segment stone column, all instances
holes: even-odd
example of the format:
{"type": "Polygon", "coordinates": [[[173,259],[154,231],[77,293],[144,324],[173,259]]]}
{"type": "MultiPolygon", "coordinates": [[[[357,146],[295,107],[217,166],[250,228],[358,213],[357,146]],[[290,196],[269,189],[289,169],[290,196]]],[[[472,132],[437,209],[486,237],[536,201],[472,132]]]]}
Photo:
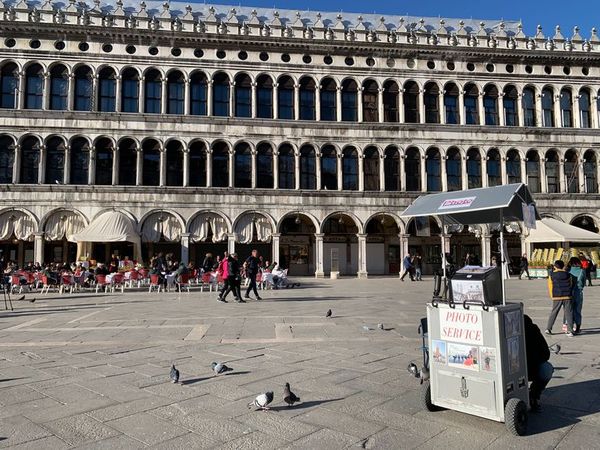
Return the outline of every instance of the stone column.
{"type": "Polygon", "coordinates": [[[378,120],[380,123],[384,123],[385,119],[384,118],[384,107],[383,98],[384,88],[378,88],[378,120]]]}
{"type": "Polygon", "coordinates": [[[229,179],[228,186],[230,187],[234,187],[234,174],[235,164],[234,166],[235,152],[232,150],[229,151],[228,168],[228,173],[229,179]]]}
{"type": "Polygon", "coordinates": [[[121,112],[122,108],[122,76],[119,74],[117,74],[115,80],[115,112],[121,112]]]}
{"type": "Polygon", "coordinates": [[[498,113],[499,122],[499,126],[505,126],[506,124],[505,111],[503,98],[506,94],[503,92],[499,92],[497,102],[498,106],[497,106],[499,114],[498,113]]]}
{"type": "Polygon", "coordinates": [[[459,91],[458,103],[459,115],[459,124],[461,125],[465,125],[466,123],[466,115],[464,99],[465,91],[459,91]]]}
{"type": "Polygon", "coordinates": [[[419,123],[424,124],[426,123],[426,110],[425,106],[424,97],[425,90],[423,89],[419,89],[418,100],[419,122],[419,123]]]}
{"type": "Polygon", "coordinates": [[[213,90],[214,82],[211,78],[211,80],[207,80],[207,115],[209,117],[213,115],[213,90]]]}
{"type": "Polygon", "coordinates": [[[317,122],[321,120],[321,99],[320,95],[322,86],[316,84],[315,89],[315,119],[317,122]]]}
{"type": "Polygon", "coordinates": [[[405,256],[409,254],[409,240],[410,234],[405,234],[401,233],[397,236],[399,237],[400,253],[400,270],[399,275],[400,277],[403,271],[403,265],[402,263],[405,256]]]}
{"type": "Polygon", "coordinates": [[[40,155],[38,169],[38,179],[37,183],[42,185],[45,181],[46,156],[46,147],[43,143],[39,148],[40,155]]]}
{"type": "Polygon", "coordinates": [[[502,184],[508,184],[508,176],[506,168],[506,157],[501,155],[500,157],[500,161],[501,175],[502,184]]]}
{"type": "Polygon", "coordinates": [[[278,177],[279,175],[278,159],[279,153],[276,149],[273,153],[273,189],[278,189],[279,183],[278,177]]]}
{"type": "Polygon", "coordinates": [[[563,127],[563,123],[561,111],[560,106],[560,102],[561,94],[559,93],[560,94],[555,94],[553,98],[553,106],[555,119],[554,122],[554,127],[563,127]]]}
{"type": "Polygon", "coordinates": [[[440,124],[446,124],[446,116],[444,100],[445,90],[441,90],[438,97],[438,105],[440,117],[440,124]]]}
{"type": "Polygon", "coordinates": [[[281,234],[277,233],[273,233],[271,236],[272,240],[272,255],[271,260],[274,264],[275,262],[280,263],[280,238],[281,234]]]}
{"type": "MultiPolygon", "coordinates": [[[[301,189],[300,180],[300,155],[299,151],[294,153],[294,162],[295,160],[294,172],[295,180],[294,178],[295,183],[295,187],[296,191],[301,189]]],[[[318,190],[318,185],[317,188],[318,190]]]]}
{"type": "Polygon", "coordinates": [[[357,234],[358,240],[358,272],[357,274],[358,278],[368,278],[367,265],[367,234],[362,234],[357,234]]]}
{"type": "Polygon", "coordinates": [[[26,100],[26,75],[25,71],[20,71],[22,72],[18,72],[19,79],[19,83],[16,89],[16,97],[17,95],[16,101],[17,107],[21,110],[25,108],[26,100]]]}
{"type": "Polygon", "coordinates": [[[295,83],[294,88],[294,120],[300,120],[300,85],[295,83]]]}
{"type": "Polygon", "coordinates": [[[526,254],[528,258],[530,257],[531,253],[531,244],[525,241],[528,235],[528,232],[527,235],[522,233],[520,237],[521,251],[521,255],[526,254]]]}
{"type": "Polygon", "coordinates": [[[139,87],[138,85],[139,91],[138,95],[139,99],[139,112],[141,113],[145,113],[145,76],[142,76],[139,81],[139,87]]]}
{"type": "Polygon", "coordinates": [[[21,147],[18,143],[14,147],[14,157],[12,175],[12,179],[14,184],[18,184],[20,180],[20,171],[21,151],[21,147]]]}
{"type": "Polygon", "coordinates": [[[113,149],[112,174],[112,185],[114,186],[119,184],[121,180],[119,180],[119,151],[118,146],[113,149]]]}
{"type": "Polygon", "coordinates": [[[90,110],[93,111],[100,111],[99,103],[98,98],[99,100],[99,77],[97,74],[93,74],[95,75],[92,75],[92,93],[91,106],[90,110]]]}
{"type": "Polygon", "coordinates": [[[336,153],[337,161],[336,167],[337,181],[337,191],[341,191],[343,187],[343,166],[342,162],[343,154],[339,153],[336,153]]]}
{"type": "Polygon", "coordinates": [[[316,159],[315,169],[316,175],[316,187],[317,191],[322,189],[321,174],[321,161],[322,153],[318,150],[315,155],[316,159]]]}
{"type": "Polygon", "coordinates": [[[185,263],[186,267],[189,262],[189,253],[190,237],[191,233],[182,233],[181,236],[181,263],[185,263]]]}
{"type": "Polygon", "coordinates": [[[487,167],[489,158],[487,155],[482,158],[481,163],[482,183],[482,187],[488,187],[489,183],[488,182],[488,172],[487,167]]]}
{"type": "Polygon", "coordinates": [[[573,123],[573,127],[576,128],[581,128],[581,120],[580,113],[581,115],[580,106],[580,101],[581,95],[577,94],[578,95],[572,95],[572,101],[573,123]]]}
{"type": "Polygon", "coordinates": [[[342,86],[337,86],[336,89],[336,120],[339,122],[343,121],[342,120],[342,86]]]}
{"type": "Polygon", "coordinates": [[[541,93],[537,93],[535,96],[535,111],[536,115],[535,119],[536,125],[537,127],[541,127],[544,126],[543,120],[542,107],[542,97],[541,93]]]}
{"type": "Polygon", "coordinates": [[[399,123],[405,123],[405,118],[404,99],[403,94],[406,90],[402,88],[399,88],[398,99],[398,111],[399,123]]]}
{"type": "Polygon", "coordinates": [[[43,72],[43,94],[42,109],[46,110],[50,110],[51,87],[51,76],[50,72],[43,72]]]}
{"type": "MultiPolygon", "coordinates": [[[[379,157],[379,166],[380,190],[381,192],[385,191],[385,154],[380,154],[379,157]]],[[[402,177],[403,162],[403,158],[401,156],[399,159],[399,169],[400,173],[399,176],[402,177]]],[[[403,182],[400,186],[404,186],[403,182]]]]}
{"type": "Polygon", "coordinates": [[[364,154],[360,153],[358,156],[358,190],[360,191],[364,191],[364,175],[365,177],[364,170],[364,154]]]}
{"type": "Polygon", "coordinates": [[[63,170],[63,178],[62,182],[66,185],[70,184],[70,162],[71,164],[70,157],[70,146],[66,144],[65,149],[64,163],[63,170]]]}
{"type": "Polygon", "coordinates": [[[587,188],[587,184],[585,180],[584,165],[583,159],[583,155],[577,157],[581,159],[579,159],[579,163],[577,167],[578,173],[578,179],[577,192],[584,193],[585,193],[587,188]]]}
{"type": "MultiPolygon", "coordinates": [[[[421,182],[421,191],[423,192],[427,192],[427,182],[426,161],[426,157],[423,155],[420,156],[421,160],[420,162],[421,182]]],[[[404,177],[406,177],[406,175],[404,172],[404,177]]]]}
{"type": "Polygon", "coordinates": [[[136,185],[140,187],[143,183],[143,150],[141,147],[137,147],[136,150],[136,156],[137,154],[136,163],[136,185]]]}
{"type": "Polygon", "coordinates": [[[358,115],[357,113],[358,122],[361,123],[364,121],[363,100],[363,95],[364,87],[360,86],[357,89],[357,109],[358,115]]]}
{"type": "Polygon", "coordinates": [[[257,83],[252,81],[251,86],[251,118],[256,118],[257,116],[257,83]]]}
{"type": "Polygon", "coordinates": [[[518,122],[518,126],[523,127],[524,125],[524,120],[523,99],[523,95],[524,94],[520,93],[517,96],[517,110],[518,122]]]}
{"type": "Polygon", "coordinates": [[[75,74],[73,73],[69,73],[68,76],[68,84],[67,105],[67,110],[69,111],[73,111],[74,109],[74,105],[75,81],[75,74]]]}
{"type": "Polygon", "coordinates": [[[253,150],[251,152],[251,188],[256,188],[257,182],[257,151],[253,150]]]}
{"type": "Polygon", "coordinates": [[[444,155],[441,155],[440,166],[441,164],[441,179],[442,191],[445,192],[448,190],[447,173],[447,157],[444,153],[444,155]]]}
{"type": "Polygon", "coordinates": [[[96,163],[95,165],[96,157],[96,148],[93,146],[91,146],[89,151],[88,174],[88,185],[94,185],[95,183],[95,171],[96,163]]]}
{"type": "Polygon", "coordinates": [[[492,235],[487,233],[483,233],[481,237],[481,255],[482,265],[485,266],[489,265],[491,262],[491,243],[492,235]]]}
{"type": "Polygon", "coordinates": [[[213,153],[212,149],[207,149],[206,158],[206,187],[212,187],[212,157],[213,153]]]}
{"type": "Polygon", "coordinates": [[[184,148],[183,151],[183,186],[185,187],[189,186],[190,167],[189,166],[189,148],[184,148]]]}
{"type": "Polygon", "coordinates": [[[567,188],[567,180],[565,172],[564,165],[565,160],[563,156],[559,154],[559,193],[563,193],[567,191],[566,186],[567,188]]]}
{"type": "Polygon", "coordinates": [[[44,233],[39,233],[35,232],[34,235],[34,262],[38,262],[42,265],[44,262],[44,233]]]}
{"type": "Polygon", "coordinates": [[[161,79],[161,114],[167,114],[168,110],[167,99],[168,101],[168,81],[167,77],[165,77],[161,79]]]}
{"type": "Polygon", "coordinates": [[[441,234],[440,236],[442,240],[443,245],[442,246],[442,251],[445,253],[449,253],[451,248],[451,234],[441,234]]]}
{"type": "Polygon", "coordinates": [[[274,83],[273,86],[272,94],[273,102],[272,100],[273,108],[273,113],[272,115],[273,119],[278,119],[279,113],[278,109],[279,105],[278,92],[278,83],[274,83]]]}
{"type": "Polygon", "coordinates": [[[595,129],[599,127],[599,116],[598,101],[598,97],[599,96],[591,95],[590,99],[591,103],[590,107],[591,121],[591,127],[595,129]]]}
{"type": "Polygon", "coordinates": [[[227,250],[230,255],[235,252],[236,236],[236,234],[234,233],[229,233],[227,234],[228,242],[228,250],[227,250]]]}
{"type": "MultiPolygon", "coordinates": [[[[540,176],[541,192],[543,193],[547,193],[548,191],[548,186],[547,182],[545,166],[546,164],[546,158],[544,157],[540,157],[540,176]]],[[[542,153],[543,155],[543,152],[539,152],[542,153]]]]}
{"type": "Polygon", "coordinates": [[[184,82],[184,115],[190,115],[191,97],[190,79],[185,77],[184,82]]]}
{"type": "Polygon", "coordinates": [[[479,123],[481,126],[485,126],[485,113],[484,100],[483,102],[484,96],[484,92],[480,92],[478,95],[478,111],[479,123]]]}
{"type": "Polygon", "coordinates": [[[324,234],[320,233],[315,233],[315,263],[316,269],[315,274],[315,278],[324,278],[324,251],[323,240],[324,234]]]}
{"type": "Polygon", "coordinates": [[[526,158],[521,158],[520,161],[521,181],[523,183],[527,184],[526,164],[526,158]]]}
{"type": "Polygon", "coordinates": [[[160,151],[160,158],[159,179],[159,186],[165,186],[166,184],[167,161],[167,153],[165,148],[161,148],[160,151]]]}
{"type": "Polygon", "coordinates": [[[468,189],[468,177],[466,165],[466,156],[460,156],[461,166],[461,189],[464,190],[468,189]]]}
{"type": "Polygon", "coordinates": [[[233,82],[230,82],[229,97],[229,117],[235,117],[235,85],[236,85],[235,81],[231,81],[233,82]]]}

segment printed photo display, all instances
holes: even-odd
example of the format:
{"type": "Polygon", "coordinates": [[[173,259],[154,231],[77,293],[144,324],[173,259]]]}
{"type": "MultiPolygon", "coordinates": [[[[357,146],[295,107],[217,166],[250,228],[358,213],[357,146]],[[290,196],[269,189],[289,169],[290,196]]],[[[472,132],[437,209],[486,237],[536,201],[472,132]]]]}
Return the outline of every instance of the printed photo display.
{"type": "Polygon", "coordinates": [[[466,345],[451,343],[447,343],[448,347],[447,356],[449,366],[454,367],[458,367],[469,370],[478,371],[480,362],[479,357],[479,348],[471,345],[466,345]]]}
{"type": "Polygon", "coordinates": [[[467,280],[452,280],[452,290],[453,294],[454,302],[461,303],[465,301],[477,301],[482,302],[484,301],[483,284],[481,281],[467,280]]]}
{"type": "Polygon", "coordinates": [[[433,353],[432,351],[433,362],[441,364],[446,364],[447,360],[446,353],[446,342],[439,340],[432,340],[432,347],[433,353]]]}
{"type": "Polygon", "coordinates": [[[497,366],[496,357],[496,349],[489,347],[481,347],[481,353],[480,351],[481,361],[481,370],[487,372],[496,372],[496,364],[497,366]]]}

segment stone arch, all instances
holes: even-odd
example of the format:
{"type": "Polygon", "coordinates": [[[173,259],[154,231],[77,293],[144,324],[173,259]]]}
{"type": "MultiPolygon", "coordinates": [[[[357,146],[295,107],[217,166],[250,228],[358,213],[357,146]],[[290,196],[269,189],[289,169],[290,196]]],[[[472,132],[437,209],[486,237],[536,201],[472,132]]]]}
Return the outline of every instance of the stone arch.
{"type": "Polygon", "coordinates": [[[321,225],[318,220],[311,212],[303,211],[292,211],[294,212],[289,212],[285,214],[278,220],[276,229],[277,233],[281,233],[281,227],[284,220],[291,217],[298,215],[304,216],[308,218],[315,228],[315,231],[320,230],[321,225]]]}
{"type": "Polygon", "coordinates": [[[181,239],[181,234],[185,232],[186,228],[185,222],[180,214],[172,210],[154,209],[145,213],[140,219],[136,227],[137,232],[141,237],[143,242],[157,242],[154,239],[150,240],[144,239],[144,230],[147,224],[153,225],[150,221],[155,219],[153,216],[158,216],[155,221],[159,222],[163,222],[167,221],[169,216],[175,220],[175,222],[179,227],[179,233],[176,235],[166,236],[162,231],[158,237],[158,241],[162,235],[168,241],[177,242],[181,239]]]}
{"type": "Polygon", "coordinates": [[[336,216],[346,216],[350,218],[353,222],[357,229],[358,230],[363,230],[364,226],[360,219],[352,212],[344,211],[337,211],[330,213],[326,216],[325,216],[320,225],[319,232],[322,233],[324,232],[324,226],[326,222],[336,216]]]}
{"type": "Polygon", "coordinates": [[[361,230],[361,233],[366,234],[367,232],[367,228],[370,222],[376,218],[384,216],[391,217],[394,221],[397,227],[398,227],[399,233],[404,233],[404,229],[405,225],[402,219],[396,214],[392,212],[388,211],[380,211],[372,214],[364,221],[364,224],[361,230]]]}

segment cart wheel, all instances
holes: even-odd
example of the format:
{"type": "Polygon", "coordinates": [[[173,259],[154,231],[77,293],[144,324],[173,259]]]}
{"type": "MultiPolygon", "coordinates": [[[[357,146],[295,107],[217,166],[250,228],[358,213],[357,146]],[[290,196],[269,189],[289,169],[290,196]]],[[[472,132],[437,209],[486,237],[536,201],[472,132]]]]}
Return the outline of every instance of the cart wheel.
{"type": "Polygon", "coordinates": [[[527,430],[528,418],[527,407],[524,401],[517,398],[510,398],[506,404],[505,409],[505,423],[508,430],[513,434],[519,436],[523,436],[527,430]]]}
{"type": "Polygon", "coordinates": [[[421,399],[421,404],[423,408],[431,412],[439,411],[441,409],[432,403],[431,396],[431,388],[429,382],[425,382],[421,387],[421,393],[420,391],[421,399]]]}

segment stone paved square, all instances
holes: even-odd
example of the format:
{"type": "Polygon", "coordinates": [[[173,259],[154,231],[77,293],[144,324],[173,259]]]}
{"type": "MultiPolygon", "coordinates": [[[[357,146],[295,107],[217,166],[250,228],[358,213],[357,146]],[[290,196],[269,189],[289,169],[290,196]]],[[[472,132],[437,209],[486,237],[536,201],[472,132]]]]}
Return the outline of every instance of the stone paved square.
{"type": "MultiPolygon", "coordinates": [[[[420,359],[420,339],[416,329],[432,290],[432,281],[413,282],[387,278],[324,280],[301,279],[301,288],[260,292],[264,299],[243,304],[219,304],[213,292],[151,294],[135,290],[120,294],[51,294],[37,297],[36,303],[18,302],[14,312],[0,311],[0,448],[62,449],[67,448],[125,449],[149,447],[163,449],[216,448],[246,449],[295,448],[592,448],[597,445],[600,420],[600,353],[596,342],[600,326],[599,287],[585,288],[584,333],[571,339],[561,334],[547,336],[548,344],[561,343],[562,353],[550,357],[556,373],[542,397],[543,413],[531,414],[528,436],[512,437],[503,424],[452,411],[425,412],[419,404],[419,383],[406,372],[408,361],[420,359]],[[246,407],[255,396],[269,389],[276,394],[270,411],[262,412],[246,407]],[[289,408],[283,403],[281,394],[286,381],[303,401],[289,408]],[[211,361],[222,361],[235,370],[215,378],[210,367],[211,361]],[[172,384],[168,378],[171,363],[181,371],[181,384],[172,384]],[[327,320],[324,313],[331,307],[334,316],[327,320]],[[387,331],[376,329],[382,322],[387,331]]],[[[510,280],[507,285],[508,297],[524,301],[526,311],[543,330],[551,306],[544,281],[510,280]]]]}

